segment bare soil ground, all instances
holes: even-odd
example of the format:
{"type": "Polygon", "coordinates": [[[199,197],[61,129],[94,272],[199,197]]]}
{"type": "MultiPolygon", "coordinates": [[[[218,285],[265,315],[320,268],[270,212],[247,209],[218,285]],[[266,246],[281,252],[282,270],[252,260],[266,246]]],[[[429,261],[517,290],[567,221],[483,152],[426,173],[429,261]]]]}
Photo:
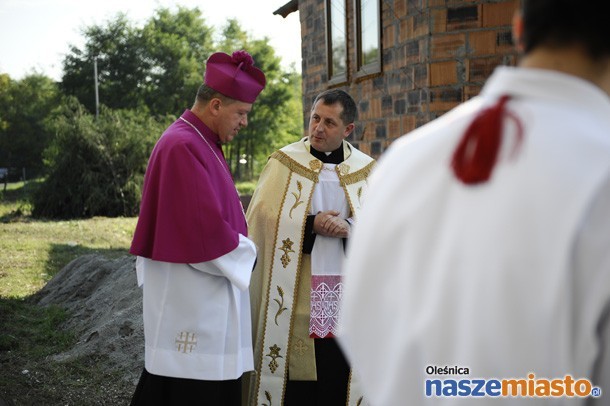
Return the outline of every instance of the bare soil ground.
{"type": "Polygon", "coordinates": [[[0,352],[0,406],[22,406],[26,405],[47,406],[128,405],[143,366],[144,346],[141,299],[142,293],[136,282],[133,256],[126,256],[116,259],[107,259],[100,255],[85,255],[74,260],[63,269],[41,290],[29,299],[41,306],[58,305],[67,310],[70,316],[60,327],[74,333],[77,338],[75,345],[67,351],[49,356],[39,360],[28,360],[10,351],[0,352]]]}

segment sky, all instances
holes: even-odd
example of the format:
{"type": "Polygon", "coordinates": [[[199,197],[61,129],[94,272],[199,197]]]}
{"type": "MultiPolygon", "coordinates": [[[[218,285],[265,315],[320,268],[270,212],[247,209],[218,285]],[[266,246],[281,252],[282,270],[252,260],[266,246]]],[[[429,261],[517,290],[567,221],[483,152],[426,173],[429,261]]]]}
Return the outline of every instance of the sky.
{"type": "Polygon", "coordinates": [[[283,66],[289,68],[293,63],[297,71],[301,70],[301,49],[300,26],[298,12],[291,13],[286,19],[272,13],[289,1],[286,0],[85,0],[0,0],[0,73],[8,73],[11,79],[18,80],[31,73],[40,73],[57,80],[61,79],[63,58],[69,51],[69,45],[74,45],[82,49],[86,40],[81,33],[82,29],[94,25],[105,26],[107,21],[114,19],[119,12],[125,13],[130,21],[139,26],[152,17],[156,9],[163,7],[175,11],[179,5],[189,8],[199,8],[207,24],[216,27],[218,32],[230,17],[237,19],[244,30],[254,39],[268,38],[271,45],[282,59],[283,66]]]}

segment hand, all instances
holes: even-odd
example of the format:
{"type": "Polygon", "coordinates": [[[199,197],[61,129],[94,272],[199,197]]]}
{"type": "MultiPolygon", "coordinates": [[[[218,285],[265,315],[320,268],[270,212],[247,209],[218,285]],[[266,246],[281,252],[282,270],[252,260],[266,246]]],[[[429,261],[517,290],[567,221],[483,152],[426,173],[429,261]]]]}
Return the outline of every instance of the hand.
{"type": "Polygon", "coordinates": [[[348,238],[350,229],[349,223],[345,220],[339,217],[339,212],[331,210],[317,213],[314,219],[313,231],[317,234],[329,237],[340,238],[348,238]]]}

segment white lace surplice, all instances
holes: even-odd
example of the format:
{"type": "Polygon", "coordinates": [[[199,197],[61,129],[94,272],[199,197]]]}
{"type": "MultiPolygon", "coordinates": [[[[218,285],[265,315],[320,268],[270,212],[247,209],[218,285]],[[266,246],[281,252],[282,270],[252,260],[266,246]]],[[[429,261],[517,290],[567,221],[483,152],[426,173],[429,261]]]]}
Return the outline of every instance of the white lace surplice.
{"type": "MultiPolygon", "coordinates": [[[[342,239],[317,235],[311,254],[311,270],[312,274],[310,323],[309,332],[311,337],[316,338],[333,337],[336,329],[339,303],[342,291],[341,272],[345,257],[342,239]]],[[[345,193],[340,184],[335,168],[336,164],[324,164],[312,197],[311,215],[321,211],[334,210],[340,212],[339,217],[345,219],[350,214],[345,193]]]]}

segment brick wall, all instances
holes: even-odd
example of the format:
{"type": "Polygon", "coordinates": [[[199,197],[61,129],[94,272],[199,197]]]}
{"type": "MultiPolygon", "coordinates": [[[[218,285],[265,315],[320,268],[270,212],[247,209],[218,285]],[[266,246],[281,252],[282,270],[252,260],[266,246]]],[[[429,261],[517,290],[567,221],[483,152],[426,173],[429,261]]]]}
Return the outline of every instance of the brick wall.
{"type": "MultiPolygon", "coordinates": [[[[347,0],[348,81],[337,86],[351,93],[358,105],[358,118],[355,132],[349,140],[362,150],[374,156],[379,156],[390,143],[400,136],[438,117],[460,103],[478,94],[486,79],[496,66],[516,64],[516,53],[512,44],[511,27],[512,17],[519,4],[519,0],[381,0],[382,73],[357,79],[355,72],[355,48],[354,1],[347,0]]],[[[303,96],[306,128],[313,98],[320,92],[330,87],[327,69],[326,30],[326,0],[298,0],[302,34],[302,50],[303,96]]]]}

